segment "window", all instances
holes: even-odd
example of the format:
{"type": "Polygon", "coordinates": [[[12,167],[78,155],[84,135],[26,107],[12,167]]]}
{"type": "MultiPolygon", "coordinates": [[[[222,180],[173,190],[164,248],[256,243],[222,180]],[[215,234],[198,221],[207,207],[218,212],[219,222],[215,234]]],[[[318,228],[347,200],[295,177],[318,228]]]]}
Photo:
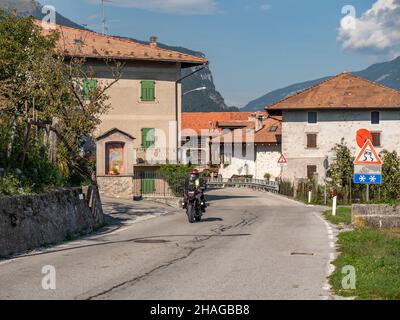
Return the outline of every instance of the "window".
{"type": "Polygon", "coordinates": [[[307,168],[307,177],[309,180],[313,180],[314,176],[314,175],[317,171],[317,166],[315,165],[308,165],[307,168]]]}
{"type": "Polygon", "coordinates": [[[317,148],[317,134],[307,134],[307,148],[317,148]]]}
{"type": "Polygon", "coordinates": [[[311,124],[316,124],[318,120],[317,112],[308,112],[308,123],[311,124]]]}
{"type": "Polygon", "coordinates": [[[97,80],[95,79],[84,79],[82,85],[82,91],[84,99],[85,100],[89,100],[90,98],[90,97],[96,89],[97,87],[97,80]]]}
{"type": "Polygon", "coordinates": [[[155,81],[154,81],[144,80],[146,81],[141,81],[141,101],[155,101],[155,81]]]}
{"type": "Polygon", "coordinates": [[[380,124],[380,112],[374,111],[375,112],[371,112],[371,124],[380,124]]]}
{"type": "Polygon", "coordinates": [[[278,126],[272,126],[269,130],[269,132],[276,132],[278,128],[278,126]]]}
{"type": "Polygon", "coordinates": [[[372,135],[372,143],[374,147],[381,147],[381,133],[379,132],[373,132],[371,133],[372,135]]]}
{"type": "Polygon", "coordinates": [[[142,128],[142,147],[146,149],[154,145],[155,141],[155,129],[153,128],[142,128]]]}
{"type": "Polygon", "coordinates": [[[108,142],[110,143],[106,143],[106,157],[105,161],[106,167],[106,174],[109,175],[120,175],[124,173],[124,143],[122,142],[108,142]]]}

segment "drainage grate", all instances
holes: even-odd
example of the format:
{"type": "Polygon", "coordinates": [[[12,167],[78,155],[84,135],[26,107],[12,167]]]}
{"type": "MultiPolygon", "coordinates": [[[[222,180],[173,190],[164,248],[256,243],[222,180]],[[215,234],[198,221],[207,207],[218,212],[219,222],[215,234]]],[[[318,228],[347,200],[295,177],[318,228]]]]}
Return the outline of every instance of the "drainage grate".
{"type": "Polygon", "coordinates": [[[148,240],[144,239],[140,240],[141,239],[133,241],[137,243],[149,244],[153,244],[166,243],[171,241],[161,239],[157,240],[148,240]]]}
{"type": "Polygon", "coordinates": [[[314,253],[306,252],[292,252],[291,255],[294,256],[312,256],[316,255],[314,253]]]}

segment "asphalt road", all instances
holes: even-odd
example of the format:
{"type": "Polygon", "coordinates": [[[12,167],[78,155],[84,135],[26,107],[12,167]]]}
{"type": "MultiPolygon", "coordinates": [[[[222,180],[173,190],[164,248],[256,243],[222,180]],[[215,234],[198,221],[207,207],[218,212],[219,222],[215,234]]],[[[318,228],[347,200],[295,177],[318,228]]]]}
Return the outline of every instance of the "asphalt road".
{"type": "Polygon", "coordinates": [[[129,208],[136,204],[108,201],[107,211],[112,207],[116,225],[102,233],[48,249],[43,252],[36,252],[10,260],[0,261],[0,299],[329,299],[329,291],[326,285],[329,263],[333,253],[331,232],[314,207],[309,207],[276,195],[260,193],[245,189],[212,190],[208,196],[210,205],[202,223],[189,224],[184,211],[141,202],[140,207],[152,206],[151,218],[147,215],[135,220],[129,218],[129,208]],[[56,273],[56,290],[46,290],[42,289],[42,268],[47,265],[54,266],[56,273]]]}

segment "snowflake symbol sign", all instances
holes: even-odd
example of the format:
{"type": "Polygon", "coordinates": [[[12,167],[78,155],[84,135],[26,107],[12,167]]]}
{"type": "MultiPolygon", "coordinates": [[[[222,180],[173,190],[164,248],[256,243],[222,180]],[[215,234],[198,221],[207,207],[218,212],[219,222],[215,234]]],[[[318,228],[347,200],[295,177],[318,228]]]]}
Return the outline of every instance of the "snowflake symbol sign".
{"type": "Polygon", "coordinates": [[[359,177],[360,182],[365,182],[366,181],[366,177],[362,175],[361,177],[360,175],[360,179],[359,177]]]}
{"type": "Polygon", "coordinates": [[[376,177],[374,176],[372,176],[369,178],[370,182],[375,182],[376,181],[376,177]]]}

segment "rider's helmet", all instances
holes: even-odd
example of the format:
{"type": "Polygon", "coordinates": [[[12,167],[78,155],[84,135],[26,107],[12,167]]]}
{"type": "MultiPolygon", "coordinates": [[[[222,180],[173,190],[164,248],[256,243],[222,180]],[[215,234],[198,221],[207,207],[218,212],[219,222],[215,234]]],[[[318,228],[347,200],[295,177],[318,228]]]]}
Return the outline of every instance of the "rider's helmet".
{"type": "Polygon", "coordinates": [[[189,179],[190,181],[194,181],[198,179],[199,175],[199,171],[197,169],[193,169],[190,174],[189,179]]]}

